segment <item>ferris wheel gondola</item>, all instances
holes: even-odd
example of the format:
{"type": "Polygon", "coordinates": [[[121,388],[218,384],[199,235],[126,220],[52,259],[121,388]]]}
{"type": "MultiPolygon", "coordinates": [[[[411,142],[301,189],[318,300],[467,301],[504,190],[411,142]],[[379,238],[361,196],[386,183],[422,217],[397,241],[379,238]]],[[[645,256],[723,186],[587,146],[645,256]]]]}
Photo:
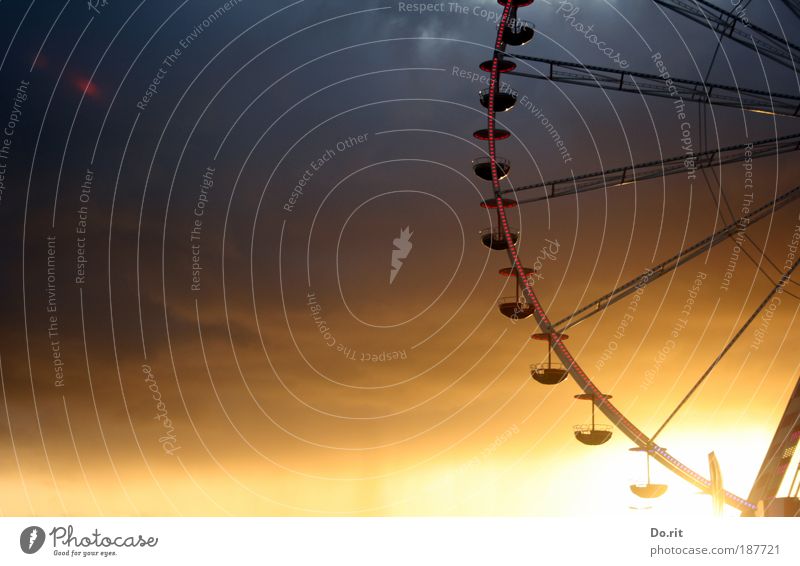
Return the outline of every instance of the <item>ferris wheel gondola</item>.
{"type": "MultiPolygon", "coordinates": [[[[492,160],[488,157],[481,157],[473,160],[473,170],[478,177],[487,181],[492,181],[492,160]]],[[[511,168],[511,164],[509,160],[498,156],[495,160],[496,175],[500,179],[506,178],[511,168]]]]}
{"type": "Polygon", "coordinates": [[[524,0],[516,1],[512,0],[508,2],[498,0],[498,4],[505,6],[509,4],[509,17],[502,22],[498,24],[498,36],[502,37],[503,43],[517,47],[524,45],[533,39],[535,27],[527,21],[520,21],[517,17],[517,12],[518,8],[528,6],[533,3],[533,0],[524,0]]]}
{"type": "MultiPolygon", "coordinates": [[[[503,88],[497,87],[494,91],[493,97],[494,99],[493,110],[496,112],[505,112],[511,110],[517,102],[517,94],[507,87],[503,88]]],[[[479,98],[481,105],[489,110],[490,102],[492,98],[492,88],[479,90],[479,98]]]]}
{"type": "Polygon", "coordinates": [[[591,402],[591,425],[576,425],[574,428],[574,434],[577,440],[586,445],[600,445],[605,443],[613,436],[612,426],[596,424],[595,413],[595,406],[599,399],[606,400],[612,398],[612,396],[603,394],[597,395],[583,393],[574,396],[579,400],[587,400],[591,402]]]}
{"type": "Polygon", "coordinates": [[[648,499],[652,499],[660,497],[666,493],[668,486],[665,484],[652,483],[651,478],[650,461],[652,449],[647,447],[634,447],[629,450],[633,452],[644,452],[646,456],[647,479],[646,483],[630,485],[630,489],[637,497],[648,499]]]}
{"type": "Polygon", "coordinates": [[[502,32],[504,42],[509,45],[517,47],[525,45],[533,39],[535,32],[535,26],[529,22],[519,20],[515,18],[508,22],[502,32]]]}
{"type": "MultiPolygon", "coordinates": [[[[513,320],[520,320],[528,318],[533,315],[533,306],[525,300],[524,296],[521,292],[522,284],[520,280],[520,274],[510,268],[503,268],[498,271],[501,276],[515,279],[515,296],[503,298],[499,301],[498,306],[501,314],[513,320]]],[[[523,272],[522,276],[526,278],[534,274],[535,270],[531,268],[523,268],[523,272]]]]}
{"type": "MultiPolygon", "coordinates": [[[[491,227],[480,231],[479,235],[483,244],[492,250],[497,251],[507,250],[509,246],[503,230],[492,228],[491,227]]],[[[513,243],[516,244],[519,238],[519,231],[510,231],[509,233],[513,243]]]]}
{"type": "MultiPolygon", "coordinates": [[[[501,179],[507,177],[511,167],[510,161],[501,157],[482,157],[474,159],[472,164],[474,173],[483,180],[490,181],[495,177],[501,179]]],[[[492,250],[501,251],[508,249],[508,240],[501,229],[487,228],[479,232],[482,243],[492,250]]],[[[500,207],[516,207],[516,201],[512,199],[500,198],[498,204],[498,199],[487,199],[481,203],[481,207],[498,211],[498,227],[503,223],[499,215],[500,207]]],[[[519,236],[519,231],[510,230],[510,238],[513,244],[517,243],[519,236]]],[[[475,132],[476,137],[482,132],[475,132]]]]}
{"type": "Polygon", "coordinates": [[[553,345],[556,340],[560,342],[569,338],[565,333],[557,336],[547,333],[535,333],[530,338],[537,341],[547,341],[548,345],[547,363],[531,365],[531,377],[538,382],[545,385],[555,385],[560,383],[569,377],[569,371],[561,364],[553,361],[552,357],[553,345]]]}

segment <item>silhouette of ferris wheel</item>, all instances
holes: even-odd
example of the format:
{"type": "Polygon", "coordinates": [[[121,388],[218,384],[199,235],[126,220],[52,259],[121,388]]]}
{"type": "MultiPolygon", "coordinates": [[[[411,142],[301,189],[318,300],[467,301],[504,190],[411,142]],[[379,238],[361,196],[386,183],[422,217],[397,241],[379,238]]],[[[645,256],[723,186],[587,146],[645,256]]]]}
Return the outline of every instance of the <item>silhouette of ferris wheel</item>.
{"type": "MultiPolygon", "coordinates": [[[[480,205],[496,213],[497,225],[480,231],[481,242],[490,249],[507,252],[511,265],[499,273],[515,281],[515,296],[500,300],[499,311],[513,320],[533,318],[539,327],[531,339],[547,343],[547,362],[531,366],[531,377],[540,384],[554,386],[571,377],[583,392],[574,397],[591,402],[591,423],[574,427],[575,439],[586,445],[602,445],[612,437],[614,426],[635,444],[631,450],[644,453],[647,466],[647,482],[630,486],[633,493],[642,498],[656,498],[667,492],[667,485],[650,482],[651,459],[708,494],[748,515],[799,515],[800,466],[785,497],[776,496],[800,438],[800,381],[794,391],[750,494],[746,499],[722,489],[719,480],[706,478],[688,467],[655,440],[777,293],[798,297],[787,288],[800,259],[780,269],[749,236],[742,235],[781,276],[776,279],[757,262],[758,270],[771,281],[771,290],[653,435],[647,435],[630,421],[595,384],[566,347],[567,330],[601,312],[741,232],[739,227],[756,223],[800,199],[800,185],[736,217],[728,205],[731,220],[712,233],[555,322],[550,319],[532,285],[531,276],[534,270],[524,265],[517,248],[520,232],[510,225],[506,210],[520,205],[621,186],[679,173],[702,171],[711,168],[800,150],[800,133],[685,154],[669,158],[505,189],[500,184],[511,172],[511,161],[496,154],[497,143],[510,137],[510,132],[497,126],[495,113],[513,110],[519,95],[499,79],[503,74],[567,84],[678,100],[709,106],[724,106],[767,115],[800,117],[800,96],[790,95],[673,77],[666,73],[652,74],[507,53],[507,47],[521,47],[535,38],[534,25],[518,18],[518,9],[531,5],[534,0],[497,0],[502,7],[492,58],[481,63],[480,69],[489,74],[489,87],[479,93],[480,104],[486,109],[487,127],[474,132],[474,137],[488,144],[488,156],[473,160],[473,172],[492,186],[493,195],[480,205]],[[603,414],[612,425],[597,424],[596,410],[603,414]],[[516,62],[523,62],[529,70],[519,70],[516,62]]],[[[661,9],[668,9],[713,31],[718,37],[717,50],[723,40],[734,41],[797,73],[800,62],[800,48],[784,38],[750,23],[741,11],[726,11],[704,0],[652,0],[661,9]]],[[[784,0],[785,4],[800,18],[800,2],[784,0]]]]}

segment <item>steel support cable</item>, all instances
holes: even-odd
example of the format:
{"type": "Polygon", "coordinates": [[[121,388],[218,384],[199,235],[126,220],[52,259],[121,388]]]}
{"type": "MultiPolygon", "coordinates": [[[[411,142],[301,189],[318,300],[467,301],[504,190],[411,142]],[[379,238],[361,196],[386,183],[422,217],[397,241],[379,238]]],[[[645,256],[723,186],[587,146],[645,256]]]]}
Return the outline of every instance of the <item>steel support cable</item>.
{"type": "Polygon", "coordinates": [[[800,97],[787,94],[698,81],[654,74],[610,68],[516,54],[507,54],[514,59],[542,63],[549,66],[548,72],[536,74],[514,70],[506,74],[563,83],[672,99],[680,99],[688,102],[697,101],[709,104],[730,107],[765,114],[793,117],[800,115],[800,97]]]}
{"type": "MultiPolygon", "coordinates": [[[[533,315],[539,327],[550,335],[550,344],[552,349],[568,370],[573,379],[584,392],[592,395],[593,403],[607,417],[630,439],[640,448],[647,449],[652,457],[672,472],[706,492],[710,490],[710,481],[686,466],[669,454],[665,449],[654,444],[609,401],[600,391],[578,364],[565,345],[560,334],[555,332],[529,281],[525,276],[524,268],[517,253],[515,241],[511,234],[500,188],[496,162],[494,124],[495,120],[494,99],[495,89],[498,82],[498,63],[504,52],[503,33],[508,21],[512,0],[506,0],[499,24],[490,78],[490,91],[487,110],[489,152],[493,189],[498,211],[498,221],[506,242],[508,255],[519,281],[523,282],[523,294],[533,308],[533,315]]],[[[725,502],[739,510],[752,512],[756,506],[752,503],[728,491],[724,491],[725,502]]]]}
{"type": "Polygon", "coordinates": [[[726,345],[717,357],[706,370],[661,426],[651,438],[653,442],[705,380],[722,359],[772,298],[776,293],[780,292],[788,279],[800,263],[800,257],[793,264],[789,270],[784,273],[778,283],[774,286],[770,292],[726,345]]]}
{"type": "MultiPolygon", "coordinates": [[[[756,266],[758,270],[771,284],[775,285],[777,282],[772,277],[760,264],[755,258],[753,258],[745,248],[740,246],[741,250],[750,261],[756,266]]],[[[797,295],[789,291],[784,288],[783,293],[797,300],[800,300],[800,296],[797,295]]],[[[766,259],[770,263],[777,269],[780,270],[770,259],[765,253],[761,250],[762,257],[766,259]]],[[[749,237],[745,238],[758,249],[760,249],[749,237]]],[[[796,285],[800,285],[795,281],[790,279],[786,282],[790,282],[796,285]]]]}
{"type": "MultiPolygon", "coordinates": [[[[764,251],[749,235],[746,235],[746,239],[758,250],[770,265],[772,267],[780,274],[781,269],[764,251]]],[[[799,297],[784,289],[784,293],[785,293],[793,297],[793,298],[800,299],[799,297]]],[[[789,282],[797,286],[800,286],[800,282],[795,281],[794,279],[790,279],[789,282]]],[[[767,275],[765,271],[765,273],[769,278],[771,283],[775,284],[775,280],[773,280],[771,276],[767,275]]]]}
{"type": "MultiPolygon", "coordinates": [[[[780,267],[760,248],[756,242],[754,242],[750,236],[746,236],[747,240],[759,251],[766,260],[776,271],[780,272],[780,267]]],[[[796,299],[800,300],[800,296],[798,296],[784,289],[784,293],[796,299]]],[[[761,271],[769,278],[771,283],[775,284],[775,280],[764,270],[761,271]]],[[[789,282],[797,286],[800,286],[800,282],[795,281],[794,279],[790,279],[789,282]]]]}
{"type": "MultiPolygon", "coordinates": [[[[704,150],[707,144],[707,131],[706,124],[708,117],[708,107],[698,102],[697,108],[700,119],[699,122],[701,151],[704,150]]],[[[712,56],[709,62],[703,82],[708,83],[713,67],[722,45],[722,37],[721,33],[717,33],[717,42],[712,56]]],[[[723,222],[726,221],[724,213],[720,210],[719,203],[715,196],[711,183],[708,178],[707,172],[703,168],[702,175],[710,195],[715,205],[718,214],[723,222]]],[[[714,178],[722,198],[729,212],[731,219],[735,218],[735,214],[723,189],[720,181],[712,167],[710,172],[714,178]]],[[[753,259],[745,250],[745,255],[752,261],[753,259]]],[[[740,7],[741,10],[745,9],[746,5],[740,7]]],[[[760,265],[756,264],[756,267],[760,269],[760,265]]],[[[745,234],[745,237],[750,237],[745,234]]]]}
{"type": "Polygon", "coordinates": [[[619,286],[608,293],[594,300],[553,324],[554,328],[561,333],[605,309],[664,275],[668,273],[726,239],[745,223],[749,226],[772,214],[800,197],[800,185],[763,205],[754,210],[749,214],[740,218],[707,237],[683,249],[675,255],[648,269],[641,275],[619,286]]]}
{"type": "MultiPolygon", "coordinates": [[[[748,234],[744,231],[743,235],[746,240],[757,250],[760,255],[776,272],[780,273],[781,269],[777,265],[769,256],[763,248],[748,234]]],[[[740,246],[742,251],[755,267],[774,285],[776,282],[761,264],[761,262],[752,257],[749,252],[740,246]]],[[[711,173],[715,181],[717,186],[720,186],[720,191],[731,218],[735,216],[734,212],[727,197],[721,187],[721,183],[713,168],[711,168],[711,173]]],[[[713,200],[716,202],[711,185],[705,174],[705,170],[702,171],[713,200]]],[[[784,293],[795,299],[800,300],[800,296],[784,289],[784,293]]],[[[800,287],[800,283],[789,278],[789,282],[800,287]]]]}
{"type": "MultiPolygon", "coordinates": [[[[705,122],[707,118],[707,107],[698,101],[698,111],[701,115],[700,126],[700,135],[701,151],[704,151],[706,146],[706,135],[705,122]]],[[[703,82],[707,84],[711,74],[715,62],[722,45],[722,37],[717,34],[717,43],[713,54],[708,66],[707,71],[704,77],[703,82]]]]}
{"type": "MultiPolygon", "coordinates": [[[[740,245],[740,249],[745,256],[770,283],[775,286],[776,282],[772,277],[764,268],[740,243],[735,240],[733,234],[728,236],[736,243],[740,245]]],[[[765,259],[779,274],[781,270],[759,245],[747,234],[743,232],[744,238],[760,253],[762,258],[765,259]]],[[[719,205],[709,183],[709,193],[716,207],[719,205]]],[[[800,300],[800,296],[784,289],[784,293],[797,300],[800,300]]],[[[726,198],[725,201],[732,218],[734,214],[726,198]]],[[[788,281],[800,287],[799,283],[790,278],[788,281]]]]}
{"type": "MultiPolygon", "coordinates": [[[[781,270],[773,260],[767,255],[765,250],[758,245],[749,234],[743,232],[743,236],[759,253],[764,260],[780,274],[781,270]]],[[[772,277],[761,264],[761,262],[752,257],[749,252],[740,246],[741,250],[756,268],[759,272],[763,274],[771,284],[775,285],[776,281],[772,277]]],[[[727,197],[721,187],[720,181],[712,167],[711,173],[716,183],[716,186],[720,186],[720,193],[731,217],[735,216],[734,212],[727,197]]],[[[710,182],[707,177],[704,168],[703,175],[711,197],[717,207],[719,206],[715,196],[710,182]]],[[[784,293],[795,299],[800,300],[800,296],[784,289],[784,293]]],[[[800,284],[792,279],[788,280],[793,284],[800,287],[800,284]]],[[[725,221],[724,214],[722,220],[725,221]]]]}
{"type": "MultiPolygon", "coordinates": [[[[707,106],[698,103],[698,113],[700,117],[700,133],[701,151],[705,151],[707,140],[707,130],[706,126],[708,110],[707,106]]],[[[749,234],[744,233],[744,237],[778,273],[780,273],[780,269],[765,252],[752,238],[749,234]]],[[[753,258],[749,252],[740,246],[743,253],[757,269],[774,286],[776,282],[772,277],[762,266],[760,262],[753,258]]],[[[716,47],[708,66],[704,79],[704,83],[708,83],[713,67],[722,45],[722,38],[719,34],[716,47]]],[[[722,189],[721,183],[713,167],[709,167],[716,184],[720,188],[720,192],[731,218],[735,218],[735,214],[725,193],[722,189]]],[[[718,203],[714,195],[712,187],[705,169],[702,169],[703,177],[713,201],[718,209],[718,203]]],[[[749,4],[751,0],[747,0],[737,8],[742,12],[749,4]]],[[[784,289],[785,293],[795,299],[800,300],[800,297],[784,289]]],[[[790,279],[793,284],[800,286],[800,283],[790,279]]],[[[721,219],[725,221],[724,214],[721,219]]]]}
{"type": "Polygon", "coordinates": [[[746,47],[754,51],[760,56],[766,57],[788,68],[796,71],[797,62],[800,57],[800,47],[790,42],[785,38],[758,26],[733,12],[722,9],[705,0],[653,0],[654,2],[746,47]]]}
{"type": "MultiPolygon", "coordinates": [[[[728,237],[734,241],[739,246],[741,251],[745,256],[756,268],[773,286],[776,282],[763,266],[760,261],[758,261],[742,246],[740,242],[736,242],[734,235],[730,234],[728,237]]],[[[754,241],[750,235],[742,231],[743,236],[759,253],[764,260],[780,274],[781,270],[759,245],[754,241]]],[[[724,192],[721,188],[721,184],[713,169],[710,170],[716,182],[716,186],[720,186],[720,192],[731,218],[735,217],[734,212],[724,192]]],[[[720,207],[704,169],[703,174],[706,184],[715,207],[720,207]]],[[[800,300],[800,296],[784,289],[784,293],[797,300],[800,300]]],[[[800,286],[800,284],[792,279],[788,280],[795,285],[800,286]]],[[[721,212],[722,221],[726,221],[724,216],[721,212]]]]}
{"type": "MultiPolygon", "coordinates": [[[[773,285],[777,283],[762,265],[760,261],[756,260],[740,243],[736,241],[732,234],[728,237],[732,239],[739,245],[741,251],[746,257],[769,282],[773,285]]],[[[760,255],[776,272],[781,273],[781,269],[752,238],[749,234],[742,232],[745,239],[757,250],[760,255]]],[[[785,294],[797,300],[800,300],[800,296],[784,289],[785,294]]],[[[727,198],[725,198],[725,203],[731,216],[735,216],[729,203],[727,198]]],[[[788,282],[800,287],[800,283],[790,278],[788,282]]],[[[716,200],[709,184],[709,190],[716,206],[716,200]]],[[[715,180],[719,183],[714,173],[715,180]]],[[[723,191],[722,195],[725,196],[723,191]]]]}
{"type": "MultiPolygon", "coordinates": [[[[760,261],[756,260],[744,247],[740,245],[740,249],[744,254],[763,276],[773,285],[777,283],[762,265],[760,261]]],[[[781,272],[780,267],[766,254],[765,250],[758,245],[747,233],[744,237],[758,252],[765,261],[779,273],[781,272]]],[[[784,289],[783,293],[797,300],[800,300],[800,296],[797,295],[788,290],[784,289]]],[[[790,278],[788,282],[793,284],[800,287],[800,283],[790,278]]],[[[728,237],[733,239],[733,234],[728,237]]]]}

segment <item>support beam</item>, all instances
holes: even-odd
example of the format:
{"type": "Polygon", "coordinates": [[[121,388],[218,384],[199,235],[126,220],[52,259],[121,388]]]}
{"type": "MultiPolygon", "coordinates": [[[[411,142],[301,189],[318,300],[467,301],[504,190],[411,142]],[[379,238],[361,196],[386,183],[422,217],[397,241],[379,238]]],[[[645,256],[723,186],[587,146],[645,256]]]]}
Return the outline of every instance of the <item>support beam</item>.
{"type": "Polygon", "coordinates": [[[800,185],[754,210],[749,214],[738,219],[706,238],[684,249],[677,254],[649,269],[643,274],[627,282],[608,293],[593,301],[553,324],[554,332],[561,333],[600,312],[634,292],[677,268],[681,265],[706,252],[708,248],[715,246],[733,234],[743,226],[748,226],[764,218],[772,216],[775,211],[800,198],[800,185]]]}
{"type": "Polygon", "coordinates": [[[800,133],[720,148],[696,154],[684,154],[657,161],[652,161],[554,180],[527,185],[501,191],[501,194],[516,193],[536,189],[545,189],[544,194],[533,197],[517,199],[518,204],[535,202],[597,190],[628,185],[641,181],[712,167],[781,154],[800,150],[800,133]]]}
{"type": "Polygon", "coordinates": [[[506,74],[549,81],[672,99],[677,103],[698,102],[711,105],[735,108],[764,114],[797,117],[800,113],[800,97],[791,95],[690,80],[672,77],[667,74],[659,75],[595,66],[588,66],[583,64],[515,54],[507,54],[510,58],[546,65],[546,70],[537,73],[533,72],[513,71],[506,74]]]}
{"type": "Polygon", "coordinates": [[[784,4],[800,19],[800,0],[783,0],[784,4]]]}
{"type": "Polygon", "coordinates": [[[750,493],[748,500],[752,502],[764,501],[766,507],[776,497],[797,446],[800,439],[800,380],[798,380],[774,435],[750,493]]]}
{"type": "Polygon", "coordinates": [[[652,0],[657,4],[683,16],[717,33],[721,38],[726,37],[754,51],[759,55],[770,59],[792,70],[800,69],[800,47],[780,36],[755,25],[747,19],[746,15],[740,14],[717,7],[706,0],[652,0]]]}

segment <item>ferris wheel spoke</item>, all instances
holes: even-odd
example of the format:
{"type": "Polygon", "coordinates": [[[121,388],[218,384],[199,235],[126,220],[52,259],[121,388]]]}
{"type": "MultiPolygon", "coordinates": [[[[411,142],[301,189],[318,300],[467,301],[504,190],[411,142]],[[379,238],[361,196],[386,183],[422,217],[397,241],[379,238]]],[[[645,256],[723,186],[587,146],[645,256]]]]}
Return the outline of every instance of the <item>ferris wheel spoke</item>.
{"type": "Polygon", "coordinates": [[[602,189],[617,187],[628,186],[640,181],[664,177],[693,170],[697,170],[782,154],[800,150],[800,132],[790,135],[730,146],[690,155],[684,154],[656,161],[643,162],[638,164],[527,185],[501,191],[501,194],[516,193],[537,189],[545,189],[545,195],[517,200],[517,204],[530,203],[602,189]]]}
{"type": "Polygon", "coordinates": [[[769,217],[777,210],[800,198],[800,185],[754,210],[749,214],[741,217],[709,236],[683,249],[679,253],[648,269],[641,275],[621,285],[610,292],[589,303],[553,324],[554,329],[558,332],[563,332],[614,304],[694,258],[704,253],[710,248],[725,240],[732,235],[744,225],[751,225],[764,218],[769,217]]]}
{"type": "MultiPolygon", "coordinates": [[[[718,7],[705,0],[652,0],[657,4],[685,17],[717,33],[721,38],[726,37],[790,69],[796,70],[797,63],[800,59],[800,47],[790,42],[781,36],[759,27],[736,13],[718,7]]],[[[797,1],[783,0],[787,5],[795,3],[794,11],[797,7],[797,1]]]]}
{"type": "MultiPolygon", "coordinates": [[[[692,80],[654,74],[587,65],[571,62],[508,53],[508,56],[520,60],[543,64],[547,66],[547,71],[536,73],[515,70],[506,74],[522,77],[603,89],[671,99],[686,102],[698,102],[715,106],[725,106],[764,114],[797,117],[800,113],[800,97],[791,95],[692,80]]],[[[520,103],[525,104],[524,98],[520,103]]]]}

